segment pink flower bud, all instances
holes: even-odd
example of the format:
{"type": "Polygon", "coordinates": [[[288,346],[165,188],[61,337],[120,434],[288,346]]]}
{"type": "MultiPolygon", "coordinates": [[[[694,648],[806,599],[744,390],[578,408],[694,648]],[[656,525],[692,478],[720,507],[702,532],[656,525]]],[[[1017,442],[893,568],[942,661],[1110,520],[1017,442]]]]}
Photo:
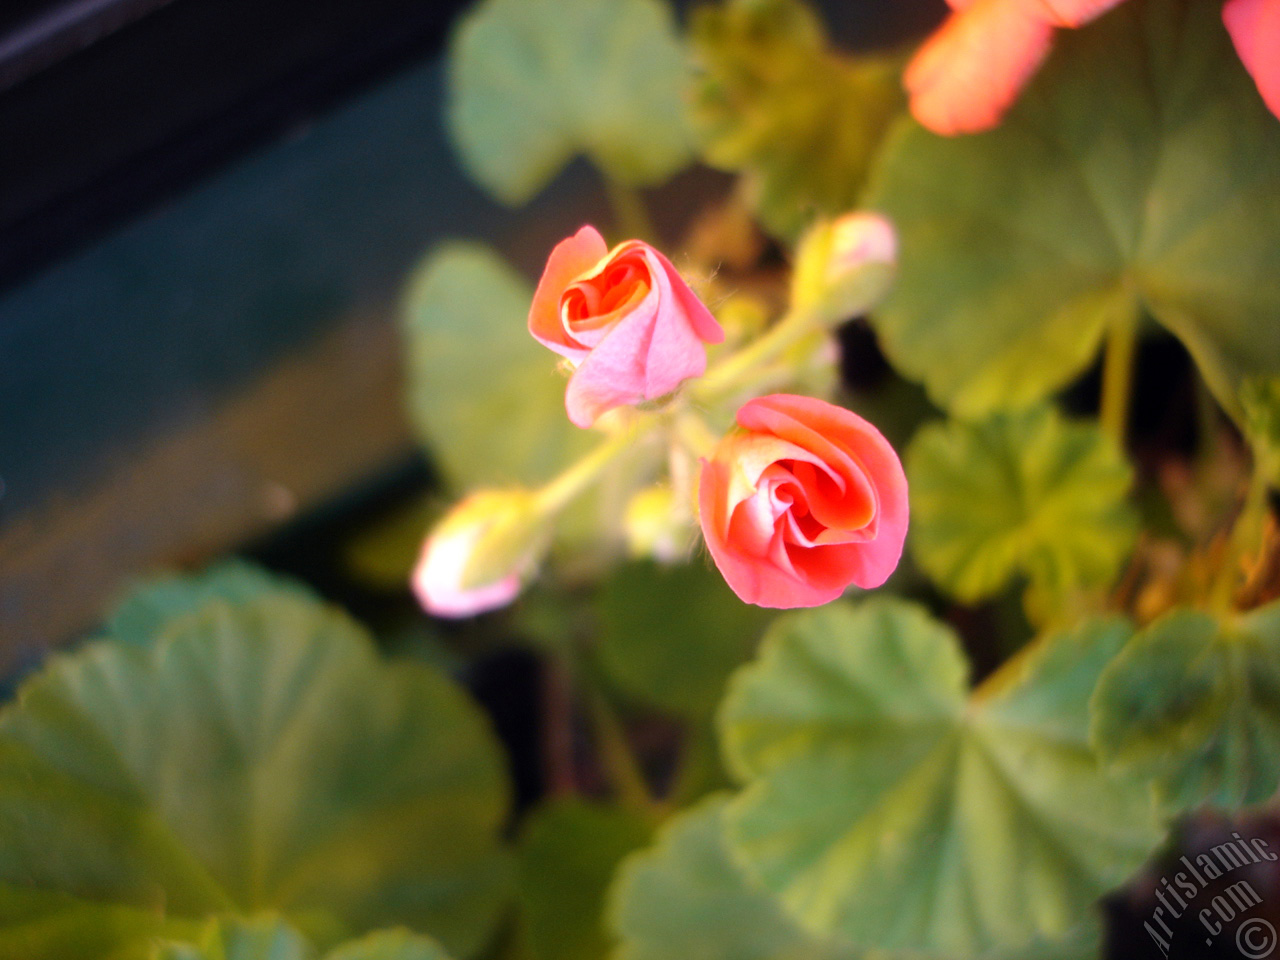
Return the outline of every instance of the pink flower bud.
{"type": "Polygon", "coordinates": [[[429,533],[412,578],[412,587],[426,612],[439,617],[464,617],[505,606],[516,597],[545,547],[547,524],[538,512],[532,495],[522,490],[484,490],[473,493],[453,508],[429,533]]]}

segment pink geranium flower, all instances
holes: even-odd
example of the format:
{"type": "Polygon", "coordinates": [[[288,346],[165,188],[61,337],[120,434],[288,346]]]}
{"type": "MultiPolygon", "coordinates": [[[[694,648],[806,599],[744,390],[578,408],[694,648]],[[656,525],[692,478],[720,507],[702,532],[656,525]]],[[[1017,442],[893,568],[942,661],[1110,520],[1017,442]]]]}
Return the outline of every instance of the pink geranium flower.
{"type": "Polygon", "coordinates": [[[708,548],[731,589],[744,601],[766,607],[787,608],[816,606],[838,598],[851,583],[868,589],[884,582],[899,563],[908,524],[907,482],[898,455],[875,427],[849,410],[811,397],[777,394],[748,401],[737,413],[738,429],[726,436],[703,464],[699,484],[699,518],[708,548]]]}
{"type": "MultiPolygon", "coordinates": [[[[1054,29],[1081,26],[1118,4],[1122,0],[947,0],[954,10],[946,22],[927,40],[910,63],[904,76],[912,113],[921,124],[942,136],[978,132],[995,127],[1050,51],[1054,29]]],[[[1228,0],[1223,10],[1224,21],[1240,57],[1270,110],[1280,118],[1280,0],[1228,0]]]]}
{"type": "Polygon", "coordinates": [[[572,423],[587,428],[608,409],[658,398],[674,391],[684,380],[702,375],[706,366],[705,344],[722,342],[724,331],[663,254],[639,240],[628,240],[610,251],[599,233],[592,226],[585,226],[553,249],[535,294],[529,316],[529,330],[537,340],[567,359],[574,369],[566,394],[566,409],[572,423]]]}

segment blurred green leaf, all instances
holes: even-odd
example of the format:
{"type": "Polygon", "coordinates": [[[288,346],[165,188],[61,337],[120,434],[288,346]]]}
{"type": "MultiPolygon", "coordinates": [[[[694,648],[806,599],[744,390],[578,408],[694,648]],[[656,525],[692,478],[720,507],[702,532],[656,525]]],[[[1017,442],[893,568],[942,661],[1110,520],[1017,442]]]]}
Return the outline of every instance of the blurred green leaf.
{"type": "Polygon", "coordinates": [[[1280,126],[1265,107],[1227,37],[1218,6],[1186,0],[1149,0],[1125,4],[1085,30],[1061,32],[1050,60],[997,130],[976,136],[941,138],[908,121],[893,135],[877,170],[867,203],[895,218],[901,241],[899,281],[876,321],[882,344],[896,367],[925,383],[933,400],[962,416],[1033,403],[1074,378],[1093,360],[1106,328],[1150,314],[1182,340],[1223,407],[1238,414],[1237,386],[1243,376],[1280,370],[1280,151],[1280,126]]]}
{"type": "Polygon", "coordinates": [[[734,858],[804,927],[816,933],[843,937],[869,948],[916,950],[957,958],[1064,937],[1087,918],[1093,901],[1138,868],[1162,838],[1146,789],[1139,783],[1110,780],[1100,770],[1087,740],[1088,699],[1100,671],[1131,633],[1124,622],[1092,620],[1070,632],[1045,636],[993,685],[967,697],[967,666],[953,632],[912,604],[879,598],[854,606],[845,602],[779,618],[765,639],[759,659],[734,676],[720,718],[727,761],[746,787],[726,808],[726,837],[734,858]]]}
{"type": "Polygon", "coordinates": [[[610,680],[634,700],[689,719],[705,719],[713,714],[730,673],[749,658],[770,618],[767,612],[739,601],[710,564],[696,563],[668,566],[643,560],[619,566],[602,585],[596,605],[599,617],[597,657],[610,680]]]}
{"type": "MultiPolygon", "coordinates": [[[[487,944],[510,890],[510,862],[496,834],[505,817],[509,791],[501,754],[483,715],[452,681],[418,663],[381,663],[366,632],[339,612],[287,586],[233,603],[218,597],[169,623],[152,646],[105,641],[56,659],[22,686],[17,701],[0,713],[0,883],[33,894],[64,894],[92,907],[152,912],[158,918],[198,920],[216,914],[280,910],[307,933],[322,938],[400,923],[431,932],[464,957],[487,944]]],[[[25,920],[20,902],[0,897],[0,942],[25,920]]]]}
{"type": "Polygon", "coordinates": [[[612,944],[602,922],[605,892],[617,864],[627,854],[645,844],[653,831],[651,825],[635,812],[621,807],[575,799],[553,800],[530,816],[519,851],[519,899],[523,937],[532,960],[603,960],[609,953],[612,944]]]}
{"type": "Polygon", "coordinates": [[[625,184],[644,185],[663,182],[691,159],[680,97],[687,69],[669,5],[661,0],[483,0],[460,23],[450,43],[449,129],[462,160],[472,177],[501,201],[514,205],[529,201],[575,154],[586,154],[605,174],[625,184]]]}
{"type": "Polygon", "coordinates": [[[597,437],[569,423],[564,406],[565,378],[557,372],[557,358],[527,334],[526,320],[532,296],[531,287],[486,246],[469,243],[449,243],[434,250],[416,272],[405,299],[402,321],[407,344],[409,412],[420,439],[436,456],[448,480],[458,490],[481,486],[532,485],[547,481],[597,437]]]}
{"type": "Polygon", "coordinates": [[[1092,738],[1104,762],[1120,776],[1151,779],[1158,800],[1176,813],[1209,804],[1231,810],[1272,797],[1280,786],[1280,602],[1222,622],[1203,612],[1185,609],[1173,611],[1139,632],[1104,671],[1093,700],[1092,738]]]}
{"type": "Polygon", "coordinates": [[[158,938],[187,939],[196,933],[196,924],[168,917],[160,910],[91,902],[57,891],[32,890],[0,883],[0,959],[9,960],[148,960],[151,952],[148,944],[158,938]]]}
{"type": "Polygon", "coordinates": [[[1137,515],[1125,497],[1132,483],[1132,470],[1122,454],[1094,422],[1068,421],[1054,410],[1041,407],[1018,413],[997,415],[977,424],[956,421],[927,424],[915,436],[905,456],[912,501],[911,546],[915,559],[939,586],[966,603],[989,598],[1003,589],[1017,572],[1029,576],[1034,606],[1056,610],[1074,591],[1108,585],[1131,548],[1137,531],[1137,515]]]}
{"type": "Polygon", "coordinates": [[[171,622],[219,600],[234,604],[252,601],[267,595],[288,595],[303,601],[319,602],[308,588],[286,577],[275,575],[256,565],[239,559],[232,559],[214,565],[196,574],[165,573],[138,582],[109,615],[106,624],[107,632],[113,639],[151,646],[171,622]]]}
{"type": "MultiPolygon", "coordinates": [[[[251,920],[223,920],[211,922],[200,937],[187,944],[172,942],[159,945],[151,955],[153,960],[315,960],[317,953],[301,935],[282,920],[264,917],[251,920]]],[[[373,932],[358,940],[348,941],[325,955],[323,960],[447,960],[447,955],[435,941],[401,928],[373,932]]]]}
{"type": "Polygon", "coordinates": [[[899,59],[882,56],[842,56],[831,49],[815,12],[798,0],[731,0],[727,3],[696,8],[691,17],[690,38],[698,71],[693,84],[690,115],[705,162],[715,167],[744,174],[748,197],[765,227],[776,235],[793,240],[816,214],[840,214],[857,206],[870,166],[890,124],[903,108],[899,59]]]}
{"type": "Polygon", "coordinates": [[[734,864],[723,842],[722,816],[728,797],[717,793],[664,824],[653,847],[624,861],[610,892],[609,921],[621,944],[614,960],[777,960],[854,960],[862,955],[859,951],[811,936],[796,926],[766,892],[751,884],[734,864]]]}
{"type": "Polygon", "coordinates": [[[1241,389],[1241,403],[1244,413],[1244,425],[1253,453],[1257,470],[1272,488],[1280,489],[1280,377],[1254,377],[1245,381],[1241,389]]]}

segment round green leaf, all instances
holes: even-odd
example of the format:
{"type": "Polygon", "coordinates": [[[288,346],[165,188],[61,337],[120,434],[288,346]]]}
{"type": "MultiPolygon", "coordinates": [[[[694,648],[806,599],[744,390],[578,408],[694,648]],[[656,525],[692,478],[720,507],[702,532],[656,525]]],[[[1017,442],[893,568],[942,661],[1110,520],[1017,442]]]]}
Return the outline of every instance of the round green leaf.
{"type": "Polygon", "coordinates": [[[635,700],[690,719],[710,718],[722,695],[729,674],[749,658],[767,622],[767,613],[739,601],[710,564],[666,566],[650,562],[635,562],[620,567],[603,585],[596,605],[600,621],[597,656],[610,679],[635,700]]]}
{"type": "Polygon", "coordinates": [[[1108,326],[1133,323],[1144,310],[1183,340],[1220,403],[1237,412],[1236,390],[1242,376],[1280,370],[1280,173],[1280,125],[1265,107],[1223,28],[1220,6],[1193,0],[1132,0],[1083,30],[1061,31],[1049,61],[996,131],[946,139],[907,122],[891,137],[867,202],[895,218],[902,247],[898,284],[876,319],[881,342],[897,368],[926,384],[932,398],[956,414],[971,416],[1037,401],[1073,378],[1090,363],[1108,326]]]}
{"type": "Polygon", "coordinates": [[[780,618],[765,639],[759,659],[736,674],[720,717],[731,766],[747,784],[726,810],[726,836],[735,859],[806,929],[870,948],[916,950],[958,958],[1064,937],[1085,920],[1094,901],[1139,866],[1162,838],[1146,791],[1138,784],[1110,780],[1100,771],[1087,739],[1087,702],[1099,672],[1131,632],[1122,621],[1097,621],[1039,640],[1009,684],[966,697],[965,666],[955,635],[913,604],[878,598],[856,606],[844,603],[780,618]]]}
{"type": "Polygon", "coordinates": [[[572,799],[551,802],[530,816],[519,851],[518,892],[524,941],[533,960],[604,960],[612,946],[602,922],[605,891],[620,859],[647,842],[653,829],[646,820],[634,812],[617,806],[572,799]]]}
{"type": "Polygon", "coordinates": [[[546,481],[589,446],[595,435],[572,426],[564,409],[565,378],[558,373],[556,357],[529,335],[525,325],[533,290],[489,249],[479,244],[455,243],[437,248],[420,267],[408,291],[401,316],[408,354],[409,414],[422,442],[435,454],[448,480],[459,490],[481,486],[532,485],[546,481]]]}
{"type": "Polygon", "coordinates": [[[1233,810],[1272,797],[1280,786],[1280,603],[1276,603],[1222,622],[1201,611],[1175,610],[1138,633],[1101,676],[1093,702],[1092,737],[1102,759],[1119,775],[1151,779],[1158,799],[1173,811],[1185,811],[1206,803],[1233,810]]]}
{"type": "Polygon", "coordinates": [[[694,80],[690,115],[704,160],[714,167],[744,174],[748,197],[767,230],[793,240],[817,214],[838,215],[854,208],[863,189],[872,160],[892,120],[900,113],[903,103],[898,59],[886,57],[845,57],[830,49],[820,22],[812,10],[797,0],[737,0],[694,9],[689,34],[699,72],[694,80]]]}
{"type": "Polygon", "coordinates": [[[113,639],[145,645],[152,645],[170,623],[203,607],[213,601],[220,600],[235,604],[251,601],[268,594],[287,594],[304,601],[315,601],[314,595],[305,587],[287,578],[274,575],[251,563],[235,559],[216,564],[197,574],[162,574],[140,582],[119,602],[107,619],[107,632],[113,639]]]}
{"type": "Polygon", "coordinates": [[[515,205],[531,199],[575,155],[584,154],[610,177],[627,184],[644,185],[663,181],[686,164],[690,157],[680,97],[687,69],[669,6],[662,0],[483,0],[460,23],[450,43],[449,127],[464,164],[474,179],[501,201],[515,205]]]}
{"type": "MultiPolygon", "coordinates": [[[[311,933],[360,930],[401,923],[433,933],[460,955],[470,956],[487,943],[509,892],[510,864],[498,838],[510,792],[500,752],[484,717],[452,681],[421,664],[380,662],[366,633],[338,611],[284,589],[232,605],[218,599],[173,622],[153,646],[103,642],[57,659],[25,684],[0,722],[0,882],[34,892],[60,892],[91,904],[126,907],[180,919],[278,909],[311,933]]],[[[0,913],[0,935],[13,918],[0,913]]]]}
{"type": "Polygon", "coordinates": [[[980,423],[952,422],[928,424],[917,433],[905,455],[912,500],[911,546],[915,559],[938,585],[965,603],[995,596],[1017,573],[1028,577],[1037,596],[1063,597],[1077,590],[1107,585],[1132,547],[1137,528],[1136,513],[1125,497],[1132,483],[1132,470],[1122,454],[1093,422],[1070,422],[1049,408],[1034,408],[1026,412],[996,415],[980,423]]]}
{"type": "Polygon", "coordinates": [[[663,826],[653,847],[626,860],[610,893],[610,922],[621,943],[614,960],[777,960],[856,960],[862,953],[813,936],[800,929],[767,893],[752,885],[734,864],[723,840],[722,816],[728,797],[724,793],[710,796],[663,826]]]}

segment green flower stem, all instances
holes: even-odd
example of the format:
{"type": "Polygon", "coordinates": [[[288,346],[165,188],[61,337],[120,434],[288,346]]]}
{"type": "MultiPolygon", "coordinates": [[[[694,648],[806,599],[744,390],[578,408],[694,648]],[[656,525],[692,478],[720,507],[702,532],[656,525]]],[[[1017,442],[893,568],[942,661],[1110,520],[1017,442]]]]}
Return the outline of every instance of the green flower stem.
{"type": "Polygon", "coordinates": [[[620,803],[648,815],[657,815],[657,806],[651,794],[639,763],[628,741],[624,727],[607,698],[593,684],[584,684],[584,694],[601,762],[620,803]]]}
{"type": "Polygon", "coordinates": [[[615,229],[627,239],[639,239],[650,242],[657,241],[657,234],[642,197],[636,189],[624,184],[601,169],[602,176],[613,215],[615,229]]]}
{"type": "Polygon", "coordinates": [[[1268,510],[1268,484],[1261,470],[1255,469],[1242,507],[1232,527],[1220,568],[1216,571],[1210,588],[1209,608],[1221,614],[1227,614],[1234,608],[1237,588],[1239,584],[1242,564],[1245,557],[1256,553],[1262,544],[1264,527],[1268,510]]]}
{"type": "MultiPolygon", "coordinates": [[[[678,400],[665,409],[653,411],[631,410],[625,425],[543,487],[537,493],[537,506],[547,517],[556,514],[598,479],[618,457],[663,427],[673,427],[679,440],[698,456],[708,453],[718,438],[711,434],[703,420],[678,400]]],[[[762,374],[774,372],[775,363],[784,352],[807,337],[822,332],[807,312],[792,311],[760,337],[713,366],[702,379],[687,387],[687,395],[697,404],[709,403],[760,378],[762,374]]]]}
{"type": "Polygon", "coordinates": [[[762,336],[715,364],[700,381],[692,385],[689,392],[694,399],[703,403],[714,401],[755,378],[760,368],[765,367],[807,336],[819,332],[822,328],[808,312],[792,310],[762,336]]]}
{"type": "Polygon", "coordinates": [[[537,492],[537,502],[539,509],[549,515],[557,513],[584,491],[623,453],[644,439],[661,423],[663,418],[657,414],[639,414],[636,420],[619,430],[573,464],[537,492]]]}
{"type": "Polygon", "coordinates": [[[1123,450],[1126,442],[1133,373],[1137,342],[1137,322],[1118,322],[1111,325],[1107,337],[1103,365],[1100,416],[1102,429],[1123,450]]]}

